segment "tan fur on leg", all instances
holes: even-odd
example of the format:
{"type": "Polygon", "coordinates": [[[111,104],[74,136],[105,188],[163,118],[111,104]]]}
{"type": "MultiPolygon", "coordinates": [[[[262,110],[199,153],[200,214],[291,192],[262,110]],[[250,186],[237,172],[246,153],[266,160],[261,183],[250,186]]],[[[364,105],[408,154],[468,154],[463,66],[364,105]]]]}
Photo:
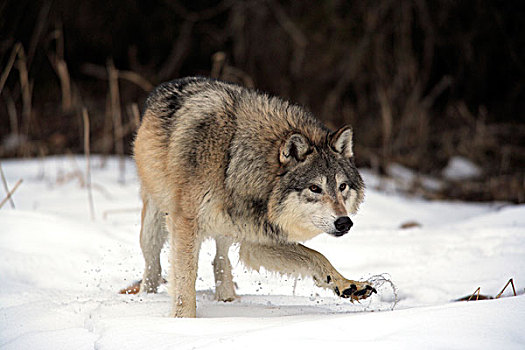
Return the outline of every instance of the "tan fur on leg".
{"type": "Polygon", "coordinates": [[[367,282],[360,282],[344,278],[330,263],[321,253],[300,244],[263,245],[246,242],[241,242],[240,257],[247,266],[258,271],[261,266],[269,270],[293,276],[308,276],[312,277],[317,285],[324,288],[331,289],[339,296],[353,300],[360,300],[368,297],[376,290],[367,282]]]}
{"type": "Polygon", "coordinates": [[[170,213],[166,221],[171,240],[171,266],[169,286],[173,300],[172,313],[172,317],[196,317],[196,296],[195,285],[197,273],[198,259],[200,244],[198,240],[195,224],[195,220],[185,218],[174,213],[170,213]]]}

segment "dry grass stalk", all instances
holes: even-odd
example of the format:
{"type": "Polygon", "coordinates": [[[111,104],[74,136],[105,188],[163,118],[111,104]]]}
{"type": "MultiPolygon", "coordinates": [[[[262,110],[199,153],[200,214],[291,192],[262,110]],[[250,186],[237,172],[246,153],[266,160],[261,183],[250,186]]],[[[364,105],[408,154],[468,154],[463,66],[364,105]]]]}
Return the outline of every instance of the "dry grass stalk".
{"type": "Polygon", "coordinates": [[[21,46],[18,52],[17,68],[19,71],[19,75],[20,85],[22,92],[22,111],[23,123],[24,127],[23,132],[24,135],[28,135],[31,121],[32,103],[32,85],[29,80],[28,70],[26,56],[23,47],[21,46]]]}
{"type": "Polygon", "coordinates": [[[111,153],[113,145],[114,145],[113,126],[111,111],[111,101],[109,92],[108,90],[107,94],[105,106],[103,131],[102,133],[103,137],[97,141],[102,143],[102,152],[103,156],[101,159],[101,166],[104,167],[106,163],[108,155],[111,153]]]}
{"type": "Polygon", "coordinates": [[[212,66],[211,70],[210,75],[212,78],[219,79],[221,75],[221,73],[226,61],[226,55],[224,52],[220,51],[212,55],[212,66]]]}
{"type": "MultiPolygon", "coordinates": [[[[1,164],[0,165],[0,173],[3,185],[6,193],[9,193],[9,189],[8,186],[4,173],[2,169],[1,164]]],[[[10,202],[12,208],[15,209],[15,205],[13,199],[11,198],[9,198],[9,202],[10,202]]]]}
{"type": "Polygon", "coordinates": [[[293,54],[290,63],[290,69],[293,76],[299,76],[302,64],[303,64],[305,53],[305,49],[308,43],[308,38],[287,14],[284,8],[279,2],[272,0],[267,0],[269,9],[273,12],[276,19],[279,24],[292,40],[293,44],[293,54]]]}
{"type": "Polygon", "coordinates": [[[28,66],[30,66],[33,59],[41,37],[47,25],[47,23],[50,18],[49,13],[52,5],[52,1],[47,0],[40,9],[36,23],[34,28],[29,46],[28,53],[28,66]]]}
{"type": "Polygon", "coordinates": [[[480,287],[478,287],[474,292],[468,299],[467,301],[470,301],[474,296],[475,295],[477,294],[476,299],[476,301],[478,301],[480,296],[480,287]]]}
{"type": "Polygon", "coordinates": [[[23,181],[22,179],[19,179],[12,189],[8,192],[7,197],[2,200],[2,202],[0,202],[0,210],[6,202],[10,199],[19,186],[23,181]]]}
{"type": "Polygon", "coordinates": [[[19,52],[22,48],[22,44],[17,42],[14,46],[6,66],[3,71],[1,76],[0,77],[0,92],[2,92],[3,88],[11,70],[14,64],[16,58],[19,52]]]}
{"type": "Polygon", "coordinates": [[[187,19],[182,23],[179,35],[175,41],[170,53],[168,57],[164,63],[159,70],[159,74],[158,75],[160,80],[165,80],[171,77],[176,76],[182,64],[188,55],[191,47],[191,39],[193,28],[195,23],[192,19],[187,19]]]}
{"type": "Polygon", "coordinates": [[[140,87],[145,91],[149,92],[149,91],[153,90],[154,87],[152,83],[151,83],[146,79],[137,73],[132,71],[119,71],[119,77],[121,78],[129,81],[140,87]]]}
{"type": "Polygon", "coordinates": [[[377,89],[378,101],[379,99],[381,109],[382,129],[382,141],[383,155],[384,159],[390,159],[391,155],[391,142],[393,131],[393,118],[392,111],[391,102],[387,95],[386,89],[382,87],[377,89]]]}
{"type": "Polygon", "coordinates": [[[91,179],[90,152],[90,128],[89,117],[87,109],[83,107],[82,114],[83,121],[84,127],[84,151],[86,159],[86,167],[85,184],[87,189],[90,208],[91,218],[93,220],[95,220],[94,205],[92,193],[91,179]]]}
{"type": "Polygon", "coordinates": [[[108,144],[110,146],[115,142],[112,140],[119,139],[123,139],[127,136],[135,132],[140,124],[140,114],[138,106],[136,103],[134,103],[127,105],[127,112],[131,119],[120,129],[111,134],[109,131],[110,126],[105,121],[103,135],[94,142],[94,148],[101,148],[108,151],[105,154],[109,153],[109,149],[108,144]]]}
{"type": "MultiPolygon", "coordinates": [[[[112,143],[115,138],[123,138],[136,131],[138,125],[137,121],[132,114],[132,118],[129,122],[122,126],[121,130],[113,134],[107,134],[103,136],[94,142],[94,148],[98,148],[102,147],[102,148],[106,149],[104,146],[112,143]]],[[[105,155],[107,155],[108,151],[105,155]]]]}
{"type": "Polygon", "coordinates": [[[511,279],[509,279],[509,280],[501,291],[495,298],[496,299],[500,298],[500,297],[508,286],[510,284],[511,284],[513,291],[514,296],[518,296],[517,295],[513,281],[512,277],[511,279]]]}
{"type": "Polygon", "coordinates": [[[302,31],[287,14],[285,10],[282,5],[278,2],[274,0],[268,0],[269,8],[274,14],[276,19],[279,24],[283,29],[289,36],[298,47],[304,48],[308,43],[308,39],[302,31]]]}
{"type": "Polygon", "coordinates": [[[70,111],[73,105],[72,100],[71,81],[66,62],[62,59],[58,58],[56,62],[56,70],[60,80],[61,89],[62,97],[62,111],[70,111]]]}
{"type": "MultiPolygon", "coordinates": [[[[154,86],[152,83],[138,73],[131,71],[126,71],[118,70],[118,77],[122,79],[126,80],[138,86],[147,92],[153,90],[154,86]]],[[[86,63],[81,66],[81,70],[84,74],[89,75],[102,80],[107,80],[109,79],[107,67],[105,68],[96,64],[86,63]]]]}
{"type": "Polygon", "coordinates": [[[165,4],[169,6],[179,16],[188,20],[195,22],[201,21],[205,21],[213,18],[217,16],[227,10],[233,5],[239,1],[233,0],[223,0],[213,7],[209,7],[201,11],[197,12],[191,11],[184,7],[181,2],[175,1],[164,1],[165,4]]]}
{"type": "Polygon", "coordinates": [[[372,33],[375,26],[375,21],[364,35],[361,40],[354,45],[349,51],[349,55],[350,59],[343,61],[340,68],[341,74],[334,87],[326,94],[326,98],[322,108],[323,119],[328,123],[333,122],[333,116],[336,115],[337,106],[340,102],[346,90],[350,85],[354,79],[357,73],[359,73],[362,66],[365,61],[369,46],[371,42],[372,33]]]}
{"type": "Polygon", "coordinates": [[[212,78],[221,79],[227,81],[238,83],[250,88],[254,88],[255,86],[254,80],[252,79],[250,75],[238,68],[231,66],[227,63],[226,56],[227,55],[223,52],[220,51],[212,55],[212,66],[210,75],[212,78]]]}
{"type": "Polygon", "coordinates": [[[132,119],[134,124],[135,130],[139,127],[140,123],[140,114],[139,109],[137,103],[132,103],[130,107],[132,117],[134,118],[132,119]]]}
{"type": "Polygon", "coordinates": [[[53,32],[53,37],[56,43],[55,54],[48,53],[48,57],[51,64],[56,73],[59,78],[61,88],[62,102],[62,107],[61,107],[63,111],[70,111],[73,106],[73,101],[70,75],[68,70],[67,65],[64,59],[64,37],[63,32],[59,27],[53,32]]]}
{"type": "Polygon", "coordinates": [[[125,183],[125,169],[123,136],[124,134],[122,124],[122,115],[121,111],[119,87],[118,78],[119,74],[112,61],[113,60],[108,60],[107,67],[109,82],[109,88],[111,108],[111,113],[113,118],[115,149],[119,157],[119,167],[120,171],[119,178],[119,183],[125,183]]]}
{"type": "Polygon", "coordinates": [[[18,115],[15,102],[14,101],[9,89],[5,88],[3,91],[4,102],[5,102],[7,110],[10,120],[10,126],[11,134],[17,135],[19,134],[18,121],[18,115]]]}

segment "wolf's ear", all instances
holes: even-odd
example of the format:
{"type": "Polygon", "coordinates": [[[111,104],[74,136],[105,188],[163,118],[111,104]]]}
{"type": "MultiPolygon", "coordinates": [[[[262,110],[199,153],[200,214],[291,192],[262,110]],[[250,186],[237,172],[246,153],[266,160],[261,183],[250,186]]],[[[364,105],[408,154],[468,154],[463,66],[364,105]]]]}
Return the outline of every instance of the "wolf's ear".
{"type": "Polygon", "coordinates": [[[344,126],[331,135],[330,145],[334,151],[341,154],[347,158],[353,157],[353,132],[351,126],[344,126]]]}
{"type": "Polygon", "coordinates": [[[281,164],[285,165],[289,164],[291,160],[302,161],[305,159],[307,154],[311,151],[310,145],[307,139],[303,135],[299,134],[291,134],[286,140],[280,147],[280,152],[279,159],[281,164]]]}

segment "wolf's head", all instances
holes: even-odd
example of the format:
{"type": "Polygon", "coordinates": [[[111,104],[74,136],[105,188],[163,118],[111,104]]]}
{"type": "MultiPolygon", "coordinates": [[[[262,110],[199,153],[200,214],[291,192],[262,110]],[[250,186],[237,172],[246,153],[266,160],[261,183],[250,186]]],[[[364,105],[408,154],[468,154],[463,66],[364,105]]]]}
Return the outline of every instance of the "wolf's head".
{"type": "Polygon", "coordinates": [[[348,127],[343,127],[336,132],[329,134],[322,143],[315,144],[305,136],[299,133],[295,133],[287,137],[280,147],[279,160],[283,171],[276,186],[272,192],[269,204],[269,212],[270,220],[284,229],[288,234],[288,239],[294,241],[301,241],[309,239],[323,232],[337,236],[341,236],[347,233],[353,225],[349,215],[356,212],[364,196],[364,184],[355,166],[353,158],[352,129],[348,127]]]}

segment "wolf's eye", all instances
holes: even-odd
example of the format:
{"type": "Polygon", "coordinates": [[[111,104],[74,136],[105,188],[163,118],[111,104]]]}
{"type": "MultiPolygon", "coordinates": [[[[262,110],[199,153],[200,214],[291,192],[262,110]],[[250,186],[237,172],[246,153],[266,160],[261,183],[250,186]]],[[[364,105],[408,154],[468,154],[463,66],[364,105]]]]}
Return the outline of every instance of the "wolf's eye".
{"type": "Polygon", "coordinates": [[[309,188],[309,190],[315,193],[321,193],[322,191],[320,187],[316,185],[310,185],[309,188]]]}
{"type": "Polygon", "coordinates": [[[346,183],[342,183],[341,185],[340,183],[339,189],[342,193],[347,187],[347,184],[346,183]]]}

